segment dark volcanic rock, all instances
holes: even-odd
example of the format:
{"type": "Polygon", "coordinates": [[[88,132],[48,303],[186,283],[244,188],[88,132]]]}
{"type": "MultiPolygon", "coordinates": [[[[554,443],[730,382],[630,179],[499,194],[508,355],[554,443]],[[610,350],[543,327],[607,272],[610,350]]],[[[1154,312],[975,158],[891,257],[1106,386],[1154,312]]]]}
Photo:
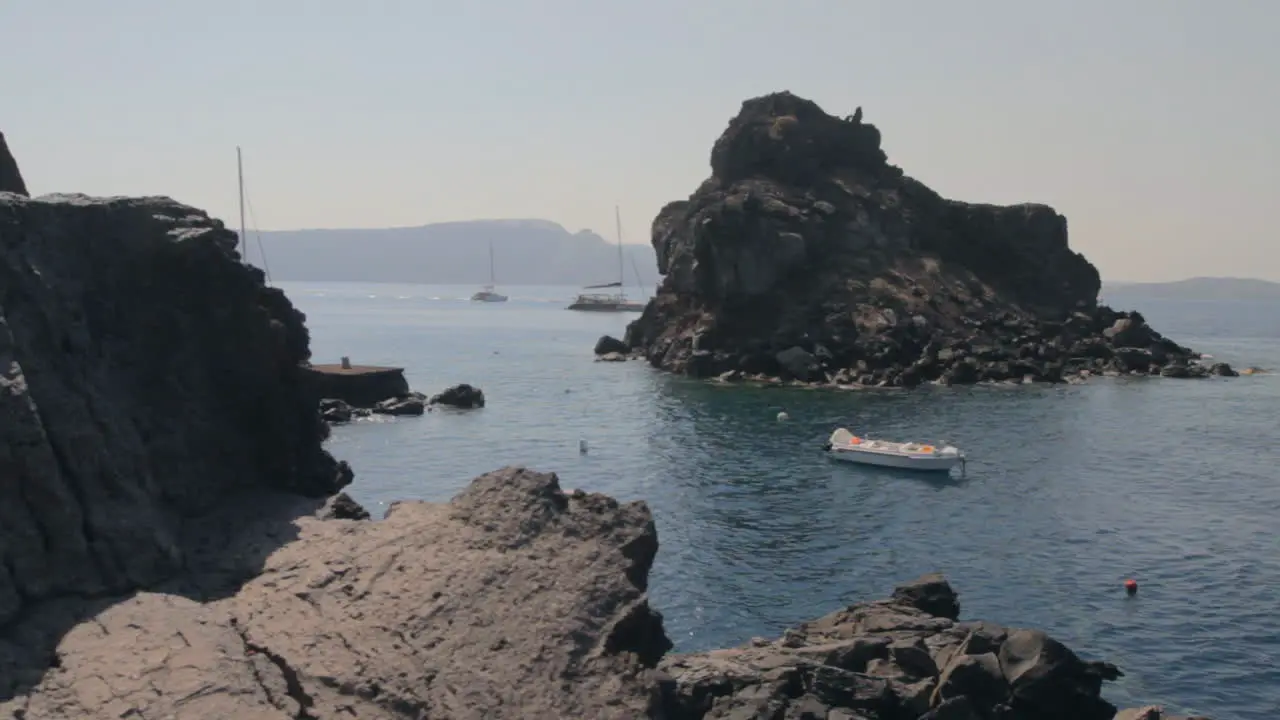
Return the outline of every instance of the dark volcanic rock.
{"type": "Polygon", "coordinates": [[[721,377],[732,371],[812,382],[908,386],[934,381],[946,383],[1060,381],[1085,374],[1116,372],[1155,374],[1170,363],[1193,364],[1197,355],[1155,332],[1138,313],[1120,313],[1097,304],[1100,275],[1086,259],[1068,247],[1067,220],[1046,205],[990,206],[948,201],[886,162],[877,128],[861,121],[861,113],[842,119],[828,115],[815,104],[786,92],[747,100],[712,149],[712,175],[687,199],[667,204],[653,221],[652,240],[664,281],[640,317],[628,327],[622,344],[662,369],[698,377],[721,377]]]}
{"type": "Polygon", "coordinates": [[[344,492],[340,492],[327,500],[317,515],[320,519],[370,520],[370,515],[366,509],[344,492]]]}
{"type": "Polygon", "coordinates": [[[623,341],[608,335],[604,335],[599,338],[594,348],[594,354],[599,355],[614,354],[612,353],[624,354],[628,352],[629,348],[623,341]]]}
{"type": "Polygon", "coordinates": [[[402,368],[358,366],[344,366],[340,364],[309,366],[301,369],[307,391],[317,402],[321,416],[328,423],[339,424],[375,414],[395,416],[419,416],[426,411],[426,395],[410,390],[402,368]]]}
{"type": "Polygon", "coordinates": [[[351,471],[320,448],[328,431],[301,386],[299,364],[309,359],[308,336],[302,317],[279,290],[265,287],[261,272],[238,262],[236,235],[200,211],[165,198],[97,199],[75,195],[28,198],[6,193],[0,203],[0,627],[44,601],[63,596],[100,596],[154,583],[184,566],[179,534],[183,520],[205,513],[230,494],[252,488],[269,488],[317,496],[332,494],[350,481],[351,471]]]}
{"type": "Polygon", "coordinates": [[[841,717],[892,720],[900,718],[1003,718],[1009,720],[1111,720],[1117,710],[1099,697],[1102,683],[1121,675],[1111,664],[1082,661],[1071,651],[1037,630],[1011,630],[985,623],[960,623],[953,618],[959,607],[955,593],[941,576],[931,575],[897,589],[892,600],[856,604],[788,631],[775,642],[758,641],[740,648],[666,657],[659,667],[674,679],[667,696],[669,717],[706,719],[761,717],[841,717]]]}
{"type": "Polygon", "coordinates": [[[319,401],[319,409],[322,419],[329,423],[336,424],[349,422],[359,417],[367,417],[372,413],[371,409],[354,407],[345,401],[337,398],[324,398],[319,401]]]}
{"type": "Polygon", "coordinates": [[[410,393],[401,397],[387,399],[375,405],[372,411],[379,414],[398,416],[415,416],[424,414],[426,405],[426,397],[419,393],[410,393]]]}
{"type": "MultiPolygon", "coordinates": [[[[622,720],[647,717],[659,705],[660,685],[651,668],[670,647],[659,614],[648,608],[645,583],[658,547],[652,515],[642,503],[621,504],[601,495],[562,492],[554,475],[509,468],[477,478],[449,504],[396,502],[381,522],[262,515],[243,522],[244,532],[221,544],[203,561],[221,569],[277,532],[298,536],[253,568],[258,576],[222,598],[201,603],[171,586],[73,610],[84,618],[56,641],[57,665],[7,703],[0,699],[0,716],[47,720],[94,720],[98,718],[358,718],[378,720],[421,718],[580,718],[622,720]]],[[[63,620],[52,609],[28,616],[23,629],[31,638],[44,638],[63,620]]],[[[189,570],[199,581],[212,570],[195,562],[189,570]]]]}
{"type": "Polygon", "coordinates": [[[484,394],[480,389],[464,383],[450,387],[430,398],[427,405],[445,405],[463,409],[480,408],[485,406],[484,394]]]}
{"type": "Polygon", "coordinates": [[[28,196],[28,191],[16,160],[12,155],[2,132],[0,132],[0,192],[7,192],[28,196]]]}
{"type": "Polygon", "coordinates": [[[358,366],[346,370],[339,365],[319,365],[303,368],[302,373],[308,390],[317,401],[325,399],[339,399],[355,408],[372,408],[384,400],[409,396],[411,391],[402,368],[365,368],[358,366]]]}

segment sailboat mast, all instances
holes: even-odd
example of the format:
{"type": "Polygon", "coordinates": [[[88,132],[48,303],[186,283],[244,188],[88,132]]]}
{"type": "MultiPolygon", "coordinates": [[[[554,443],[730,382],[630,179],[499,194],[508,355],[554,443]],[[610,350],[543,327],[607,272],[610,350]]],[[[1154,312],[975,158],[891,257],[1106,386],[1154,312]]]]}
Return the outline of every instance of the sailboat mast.
{"type": "Polygon", "coordinates": [[[623,259],[622,234],[619,206],[615,205],[615,217],[617,241],[619,268],[619,295],[624,294],[625,280],[625,276],[623,259]]]}
{"type": "Polygon", "coordinates": [[[237,158],[238,182],[239,217],[240,223],[240,250],[242,258],[242,262],[248,263],[247,252],[247,241],[245,215],[244,186],[242,155],[241,148],[236,146],[237,158]]]}

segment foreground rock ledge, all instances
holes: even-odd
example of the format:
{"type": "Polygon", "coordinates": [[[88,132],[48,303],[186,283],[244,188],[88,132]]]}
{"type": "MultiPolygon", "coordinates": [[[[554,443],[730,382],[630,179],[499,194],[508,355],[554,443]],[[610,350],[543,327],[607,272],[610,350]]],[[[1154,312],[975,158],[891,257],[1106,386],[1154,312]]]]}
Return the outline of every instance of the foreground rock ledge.
{"type": "Polygon", "coordinates": [[[692,376],[863,386],[910,387],[924,383],[967,384],[985,381],[1063,382],[1104,373],[1202,377],[1235,374],[1228,366],[1201,366],[1197,354],[1158,333],[1137,312],[1119,312],[1098,304],[1099,271],[1068,245],[1067,220],[1046,205],[991,206],[947,200],[888,163],[877,127],[862,121],[861,109],[846,118],[831,117],[813,102],[785,92],[748,99],[711,149],[711,175],[688,199],[668,203],[654,220],[651,239],[663,279],[657,293],[621,341],[601,340],[596,355],[628,352],[645,357],[655,367],[692,376]]]}
{"type": "Polygon", "coordinates": [[[731,650],[663,657],[671,645],[646,597],[647,577],[658,547],[652,516],[643,503],[621,504],[605,496],[561,491],[555,476],[510,467],[478,478],[449,504],[396,503],[382,522],[319,519],[355,514],[344,496],[337,510],[286,496],[244,497],[189,529],[193,548],[187,575],[150,592],[112,599],[46,604],[11,628],[0,648],[0,718],[395,718],[828,718],[982,718],[998,706],[1014,708],[999,717],[1110,720],[1115,709],[1098,699],[1098,689],[1113,667],[1082,661],[1041,633],[955,622],[959,604],[946,582],[933,576],[898,589],[890,601],[856,605],[784,634],[782,639],[731,650]]]}

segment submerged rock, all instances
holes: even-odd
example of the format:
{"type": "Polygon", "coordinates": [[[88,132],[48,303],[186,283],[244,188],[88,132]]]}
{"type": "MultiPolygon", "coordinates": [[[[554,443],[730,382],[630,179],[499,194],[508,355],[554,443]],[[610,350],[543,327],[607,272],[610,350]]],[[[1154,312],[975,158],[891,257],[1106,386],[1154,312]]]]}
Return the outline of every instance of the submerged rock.
{"type": "Polygon", "coordinates": [[[712,175],[687,199],[668,203],[654,220],[651,234],[663,283],[640,317],[629,325],[622,344],[664,370],[711,379],[732,371],[807,382],[909,387],[923,383],[1064,382],[1084,371],[1156,374],[1170,364],[1194,364],[1196,354],[1152,330],[1139,313],[1121,313],[1096,303],[1101,280],[1095,267],[1068,246],[1066,219],[1046,205],[991,206],[946,200],[887,162],[878,128],[862,121],[861,111],[847,118],[833,117],[808,100],[783,92],[747,100],[712,148],[712,175]]]}

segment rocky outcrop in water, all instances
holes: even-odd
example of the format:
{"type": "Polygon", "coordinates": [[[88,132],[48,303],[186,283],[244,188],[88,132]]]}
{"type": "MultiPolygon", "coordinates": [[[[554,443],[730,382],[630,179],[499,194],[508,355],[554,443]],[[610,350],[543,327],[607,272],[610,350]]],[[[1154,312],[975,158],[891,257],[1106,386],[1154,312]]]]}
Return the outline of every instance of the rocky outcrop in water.
{"type": "Polygon", "coordinates": [[[892,599],[855,604],[787,631],[777,641],[758,639],[743,647],[667,657],[658,667],[674,679],[670,717],[709,720],[735,718],[798,718],[972,720],[1111,720],[1117,709],[1099,697],[1103,682],[1120,676],[1118,669],[1107,663],[1086,661],[1041,631],[1008,628],[985,622],[960,622],[958,597],[942,577],[934,574],[895,589],[892,599]]]}
{"type": "Polygon", "coordinates": [[[329,496],[351,480],[350,470],[320,449],[327,430],[301,390],[298,367],[308,356],[308,335],[301,316],[279,290],[264,287],[262,273],[237,261],[235,235],[204,213],[165,198],[98,199],[75,195],[34,198],[0,194],[0,487],[0,625],[16,620],[36,605],[62,596],[103,596],[154,583],[181,569],[186,561],[180,535],[183,519],[200,516],[229,495],[246,488],[268,488],[316,496],[329,496]]]}
{"type": "Polygon", "coordinates": [[[449,387],[443,391],[432,396],[428,401],[428,406],[441,405],[462,409],[484,408],[485,404],[485,397],[483,391],[469,384],[464,383],[449,387]]]}
{"type": "Polygon", "coordinates": [[[664,281],[640,318],[629,325],[624,344],[659,368],[698,377],[777,378],[845,385],[912,386],[931,381],[962,384],[984,381],[1062,381],[1096,373],[1162,374],[1172,377],[1204,377],[1211,374],[1190,350],[1160,335],[1137,313],[1118,312],[1096,303],[1101,280],[1095,267],[1068,246],[1066,219],[1045,205],[992,206],[946,200],[887,162],[878,128],[861,120],[861,110],[846,119],[830,116],[813,103],[787,92],[747,100],[711,151],[712,175],[688,199],[667,204],[653,222],[652,240],[664,281]]]}
{"type": "Polygon", "coordinates": [[[7,145],[4,135],[0,131],[0,192],[7,192],[27,196],[28,191],[18,165],[7,145]]]}
{"type": "Polygon", "coordinates": [[[308,392],[317,404],[322,418],[333,425],[376,414],[399,416],[414,416],[424,414],[426,407],[426,395],[411,390],[402,368],[351,365],[345,357],[342,364],[326,365],[308,365],[301,370],[308,392]]]}

